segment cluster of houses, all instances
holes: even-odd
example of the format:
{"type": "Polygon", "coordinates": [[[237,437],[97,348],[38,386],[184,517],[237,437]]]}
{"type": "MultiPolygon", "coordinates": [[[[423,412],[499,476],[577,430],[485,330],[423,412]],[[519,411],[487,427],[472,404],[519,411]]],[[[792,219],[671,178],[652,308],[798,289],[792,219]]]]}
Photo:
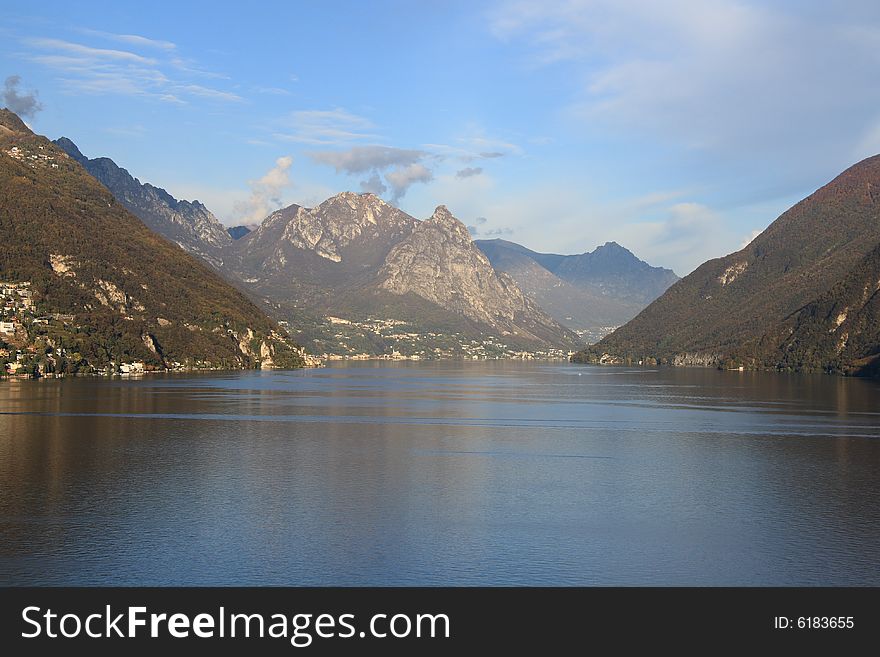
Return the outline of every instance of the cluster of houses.
{"type": "Polygon", "coordinates": [[[33,321],[34,302],[30,282],[12,283],[0,282],[0,339],[12,337],[21,327],[23,321],[33,321]]]}
{"type": "Polygon", "coordinates": [[[56,170],[60,166],[54,161],[55,157],[44,152],[46,147],[40,145],[37,152],[35,152],[15,146],[3,152],[14,159],[24,162],[33,168],[39,165],[45,167],[50,166],[56,170]]]}
{"type": "MultiPolygon", "coordinates": [[[[570,356],[565,351],[551,348],[534,351],[525,351],[516,349],[496,338],[489,336],[477,339],[457,333],[420,332],[404,321],[395,319],[369,318],[359,321],[326,315],[325,319],[331,326],[335,351],[321,354],[323,360],[410,360],[443,359],[489,360],[512,359],[522,360],[545,359],[566,359],[570,356]],[[390,343],[390,353],[374,355],[360,351],[356,348],[358,333],[375,335],[390,343]]],[[[321,340],[315,340],[316,346],[321,340]]]]}

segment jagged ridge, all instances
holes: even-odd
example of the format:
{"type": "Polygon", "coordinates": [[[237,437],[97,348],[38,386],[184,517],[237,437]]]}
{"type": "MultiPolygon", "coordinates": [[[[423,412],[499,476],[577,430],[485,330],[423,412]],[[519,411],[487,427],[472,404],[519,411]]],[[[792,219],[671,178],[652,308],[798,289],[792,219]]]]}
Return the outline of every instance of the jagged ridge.
{"type": "Polygon", "coordinates": [[[121,203],[154,231],[177,243],[183,248],[200,256],[216,266],[220,264],[218,250],[230,243],[232,239],[220,221],[199,201],[178,200],[163,189],[148,183],[142,183],[125,169],[120,167],[111,159],[104,157],[89,159],[82,154],[74,142],[64,136],[53,142],[80,163],[87,171],[112,192],[121,203]]]}

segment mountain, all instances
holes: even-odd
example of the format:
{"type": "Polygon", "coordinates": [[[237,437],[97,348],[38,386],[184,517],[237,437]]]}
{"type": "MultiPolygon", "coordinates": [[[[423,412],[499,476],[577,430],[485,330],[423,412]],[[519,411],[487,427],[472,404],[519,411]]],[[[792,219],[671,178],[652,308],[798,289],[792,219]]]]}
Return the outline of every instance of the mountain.
{"type": "Polygon", "coordinates": [[[232,238],[217,218],[199,201],[177,200],[163,189],[147,183],[142,183],[110,159],[105,157],[90,159],[84,156],[73,141],[63,136],[53,142],[79,163],[111,192],[121,204],[138,217],[151,229],[215,265],[219,266],[218,250],[232,242],[232,238]]]}
{"type": "Polygon", "coordinates": [[[627,249],[614,242],[608,242],[591,252],[570,256],[550,256],[553,260],[545,264],[554,274],[570,283],[597,287],[605,294],[615,298],[647,304],[654,300],[680,278],[671,270],[652,266],[638,258],[627,249]]]}
{"type": "Polygon", "coordinates": [[[872,350],[870,335],[857,336],[846,328],[867,326],[875,307],[871,295],[877,280],[871,281],[880,231],[880,156],[874,156],[855,165],[784,213],[741,251],[705,263],[679,282],[627,324],[578,357],[583,360],[651,357],[679,364],[720,364],[731,360],[749,366],[798,366],[799,359],[811,366],[852,368],[872,350]],[[841,338],[840,330],[848,333],[844,346],[839,341],[830,352],[826,337],[817,338],[823,329],[841,338]]]}
{"type": "Polygon", "coordinates": [[[228,262],[241,279],[253,284],[253,288],[270,296],[275,292],[283,294],[295,289],[298,296],[308,289],[318,298],[332,296],[334,290],[355,282],[366,272],[378,268],[393,245],[412,232],[418,221],[371,194],[360,195],[347,192],[333,197],[311,209],[292,205],[272,213],[251,233],[234,243],[230,251],[235,257],[228,262]]]}
{"type": "Polygon", "coordinates": [[[486,254],[495,269],[509,274],[525,292],[538,302],[543,309],[559,322],[589,338],[593,337],[597,339],[632,318],[678,279],[671,270],[650,266],[616,243],[609,242],[591,252],[578,255],[562,255],[538,253],[515,243],[499,239],[476,241],[477,246],[486,254]]]}
{"type": "MultiPolygon", "coordinates": [[[[381,318],[405,322],[411,331],[396,330],[395,335],[421,335],[419,352],[439,348],[430,345],[449,342],[449,335],[456,332],[472,343],[490,335],[516,347],[570,347],[577,339],[529,301],[511,278],[498,274],[470,238],[465,227],[441,205],[430,219],[421,222],[370,193],[359,194],[344,192],[311,209],[293,205],[270,214],[259,227],[224,251],[225,266],[231,275],[245,283],[253,294],[266,298],[280,316],[295,311],[316,317],[335,317],[347,322],[381,318]]],[[[331,327],[335,333],[342,324],[340,320],[331,327]]],[[[326,345],[327,337],[313,338],[326,345]]],[[[382,349],[381,341],[369,348],[382,349]]]]}
{"type": "Polygon", "coordinates": [[[31,301],[16,309],[14,333],[4,340],[42,365],[66,371],[96,370],[128,362],[144,362],[147,368],[183,366],[214,367],[295,366],[303,363],[303,354],[263,312],[201,262],[149,229],[81,166],[80,161],[46,139],[33,134],[12,112],[0,110],[0,275],[0,280],[27,292],[31,301]]]}
{"type": "Polygon", "coordinates": [[[544,314],[520,289],[511,277],[495,271],[487,257],[477,248],[464,224],[454,217],[445,206],[440,205],[430,218],[419,223],[411,233],[388,253],[378,275],[378,287],[398,295],[413,294],[454,313],[501,331],[502,335],[510,335],[538,342],[559,343],[564,334],[550,317],[544,314]]]}
{"type": "Polygon", "coordinates": [[[257,228],[259,224],[252,224],[250,225],[242,225],[226,228],[226,231],[233,240],[237,240],[245,236],[257,228]]]}
{"type": "Polygon", "coordinates": [[[295,204],[272,213],[259,225],[225,229],[202,204],[176,200],[161,189],[139,181],[107,158],[87,159],[67,137],[55,142],[80,163],[148,226],[212,265],[226,278],[318,352],[388,354],[403,349],[408,355],[450,355],[495,356],[529,348],[571,348],[579,345],[577,336],[558,324],[524,296],[512,278],[498,275],[466,234],[463,240],[458,220],[420,222],[372,194],[341,193],[310,209],[295,204]],[[401,260],[407,248],[419,248],[418,258],[436,270],[437,280],[429,287],[412,278],[424,274],[421,262],[401,260]],[[460,262],[467,262],[472,271],[461,269],[460,262]],[[439,248],[428,248],[435,237],[439,248]]]}

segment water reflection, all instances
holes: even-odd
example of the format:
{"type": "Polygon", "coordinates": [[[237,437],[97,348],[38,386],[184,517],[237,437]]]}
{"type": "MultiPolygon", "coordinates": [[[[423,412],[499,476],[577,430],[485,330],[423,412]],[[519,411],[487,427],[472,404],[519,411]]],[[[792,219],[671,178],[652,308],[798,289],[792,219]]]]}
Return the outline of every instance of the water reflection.
{"type": "Polygon", "coordinates": [[[368,364],[301,372],[167,376],[128,381],[91,379],[0,382],[0,583],[17,584],[880,584],[880,387],[874,382],[830,377],[691,370],[635,370],[513,363],[368,364]]]}

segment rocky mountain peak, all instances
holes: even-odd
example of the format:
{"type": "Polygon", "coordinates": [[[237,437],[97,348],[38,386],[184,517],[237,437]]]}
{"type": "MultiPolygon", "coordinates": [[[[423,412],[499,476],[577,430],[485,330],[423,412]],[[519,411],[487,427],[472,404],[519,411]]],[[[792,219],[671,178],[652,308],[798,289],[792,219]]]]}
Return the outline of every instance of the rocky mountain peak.
{"type": "Polygon", "coordinates": [[[566,332],[528,300],[511,277],[496,272],[484,254],[477,248],[465,226],[446,207],[440,205],[430,218],[420,223],[410,235],[398,243],[389,253],[378,275],[380,289],[399,295],[412,294],[469,319],[489,326],[502,333],[535,339],[537,333],[550,332],[558,341],[566,332]]]}
{"type": "Polygon", "coordinates": [[[614,241],[607,241],[602,245],[598,247],[594,250],[594,253],[605,251],[609,252],[613,252],[631,254],[629,250],[614,241]]]}
{"type": "Polygon", "coordinates": [[[380,249],[384,254],[393,242],[412,231],[418,221],[370,193],[341,192],[311,209],[293,205],[272,213],[249,240],[272,240],[276,242],[273,262],[282,263],[287,262],[288,257],[277,243],[278,239],[296,248],[313,252],[331,262],[342,262],[347,248],[352,245],[389,243],[387,247],[380,249]],[[279,229],[279,234],[273,237],[279,229]]]}
{"type": "Polygon", "coordinates": [[[440,228],[449,235],[461,242],[468,243],[472,243],[472,238],[466,226],[450,212],[445,205],[438,205],[431,217],[423,222],[425,226],[434,226],[440,228]]]}
{"type": "Polygon", "coordinates": [[[429,220],[436,222],[441,222],[458,221],[445,205],[438,205],[429,220]]]}
{"type": "Polygon", "coordinates": [[[316,207],[315,211],[325,214],[332,219],[338,219],[347,215],[352,215],[368,217],[394,208],[377,196],[371,193],[357,193],[346,191],[329,198],[316,207]]]}

